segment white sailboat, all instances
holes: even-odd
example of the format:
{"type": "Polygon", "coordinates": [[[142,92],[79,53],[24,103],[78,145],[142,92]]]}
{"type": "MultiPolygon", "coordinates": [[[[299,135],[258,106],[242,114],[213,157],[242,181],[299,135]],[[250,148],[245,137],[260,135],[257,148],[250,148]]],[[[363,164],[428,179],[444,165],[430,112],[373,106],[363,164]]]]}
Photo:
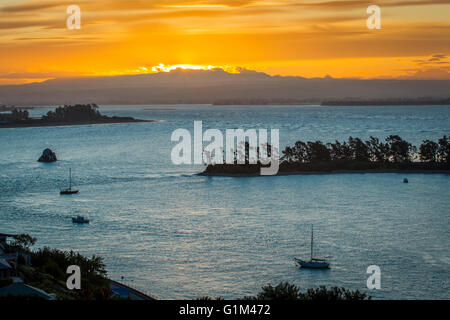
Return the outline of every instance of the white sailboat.
{"type": "Polygon", "coordinates": [[[322,269],[328,269],[330,265],[325,259],[321,259],[315,258],[313,256],[313,227],[312,225],[311,234],[311,256],[309,261],[306,261],[296,258],[293,259],[298,263],[301,268],[322,269]]]}

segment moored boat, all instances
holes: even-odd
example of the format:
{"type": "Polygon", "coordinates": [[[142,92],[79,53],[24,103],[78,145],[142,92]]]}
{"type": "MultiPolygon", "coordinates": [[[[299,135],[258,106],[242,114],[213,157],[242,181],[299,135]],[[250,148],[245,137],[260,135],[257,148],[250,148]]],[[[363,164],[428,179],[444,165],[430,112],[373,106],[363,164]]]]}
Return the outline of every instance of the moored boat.
{"type": "Polygon", "coordinates": [[[75,190],[71,188],[71,167],[69,170],[69,188],[60,190],[60,194],[62,195],[71,194],[75,194],[79,192],[79,190],[75,190]]]}
{"type": "Polygon", "coordinates": [[[323,259],[314,258],[313,255],[313,227],[312,225],[311,234],[311,254],[310,259],[311,260],[307,261],[301,259],[295,258],[294,259],[298,264],[301,268],[320,269],[327,269],[330,267],[330,263],[323,259]]]}
{"type": "Polygon", "coordinates": [[[89,219],[86,218],[82,216],[78,216],[76,217],[72,217],[72,222],[74,223],[78,223],[82,224],[85,223],[89,223],[89,219]]]}
{"type": "Polygon", "coordinates": [[[294,260],[298,263],[300,267],[304,268],[319,269],[328,269],[330,265],[330,264],[323,259],[312,259],[309,261],[305,261],[300,259],[294,258],[294,260]]]}

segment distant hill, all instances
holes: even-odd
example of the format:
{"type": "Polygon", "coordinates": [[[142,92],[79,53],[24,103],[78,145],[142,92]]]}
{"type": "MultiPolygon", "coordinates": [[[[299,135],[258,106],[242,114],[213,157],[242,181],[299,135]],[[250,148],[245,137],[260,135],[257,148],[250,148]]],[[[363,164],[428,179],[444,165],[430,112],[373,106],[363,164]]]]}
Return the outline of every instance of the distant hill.
{"type": "Polygon", "coordinates": [[[409,99],[423,98],[440,99],[448,98],[450,94],[450,80],[386,80],[334,79],[329,77],[308,79],[300,77],[274,76],[259,72],[244,70],[237,74],[229,73],[221,69],[207,71],[199,70],[175,70],[169,73],[164,72],[149,74],[97,77],[68,78],[48,80],[40,83],[0,86],[0,104],[29,105],[51,105],[96,103],[101,104],[157,104],[200,103],[235,104],[256,102],[277,103],[320,103],[326,100],[409,99]]]}

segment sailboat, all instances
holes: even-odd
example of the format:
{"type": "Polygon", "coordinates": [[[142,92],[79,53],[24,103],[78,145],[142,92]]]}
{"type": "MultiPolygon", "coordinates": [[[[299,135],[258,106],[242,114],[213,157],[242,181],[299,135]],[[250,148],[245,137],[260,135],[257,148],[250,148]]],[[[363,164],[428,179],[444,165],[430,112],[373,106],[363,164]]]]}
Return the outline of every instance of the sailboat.
{"type": "Polygon", "coordinates": [[[71,187],[71,167],[69,170],[69,188],[60,190],[60,193],[61,195],[66,194],[75,194],[79,192],[79,190],[73,190],[71,187]]]}
{"type": "Polygon", "coordinates": [[[321,259],[315,258],[313,256],[313,227],[312,225],[311,234],[311,256],[309,261],[305,261],[300,259],[294,258],[294,260],[298,263],[301,268],[322,269],[328,269],[330,265],[325,259],[321,259]]]}

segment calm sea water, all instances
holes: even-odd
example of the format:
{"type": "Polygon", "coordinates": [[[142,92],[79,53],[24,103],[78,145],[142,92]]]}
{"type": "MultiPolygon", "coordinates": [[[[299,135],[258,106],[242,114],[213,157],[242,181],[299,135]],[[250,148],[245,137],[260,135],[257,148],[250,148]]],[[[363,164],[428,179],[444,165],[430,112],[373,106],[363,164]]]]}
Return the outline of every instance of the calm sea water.
{"type": "MultiPolygon", "coordinates": [[[[235,298],[257,293],[262,285],[288,281],[307,289],[321,285],[345,287],[369,292],[374,298],[390,299],[435,298],[448,299],[450,295],[450,199],[449,194],[450,176],[441,174],[408,174],[409,184],[402,184],[402,174],[347,174],[240,178],[195,176],[203,166],[176,166],[170,162],[171,132],[178,127],[193,130],[193,120],[203,120],[204,128],[280,128],[280,145],[293,144],[297,139],[330,141],[346,139],[350,135],[367,139],[371,135],[382,138],[395,133],[415,144],[450,133],[450,107],[333,107],[303,106],[191,106],[142,106],[100,107],[101,112],[108,115],[124,115],[144,119],[158,119],[164,122],[127,124],[8,129],[0,129],[0,232],[28,233],[38,238],[37,247],[48,246],[79,251],[84,254],[104,256],[109,275],[162,298],[195,298],[205,295],[235,298]],[[294,257],[309,258],[310,224],[314,224],[316,256],[331,259],[332,269],[324,271],[299,270],[293,262],[294,257]],[[366,287],[367,267],[373,264],[381,267],[381,290],[369,291],[366,287]],[[68,167],[72,167],[75,186],[81,191],[77,196],[59,196],[59,189],[68,186],[68,167]],[[36,162],[43,149],[48,147],[55,151],[60,161],[49,165],[36,162]],[[86,215],[92,220],[89,225],[72,225],[71,215],[86,215]]],[[[50,109],[34,109],[32,115],[42,114],[50,109]]]]}

